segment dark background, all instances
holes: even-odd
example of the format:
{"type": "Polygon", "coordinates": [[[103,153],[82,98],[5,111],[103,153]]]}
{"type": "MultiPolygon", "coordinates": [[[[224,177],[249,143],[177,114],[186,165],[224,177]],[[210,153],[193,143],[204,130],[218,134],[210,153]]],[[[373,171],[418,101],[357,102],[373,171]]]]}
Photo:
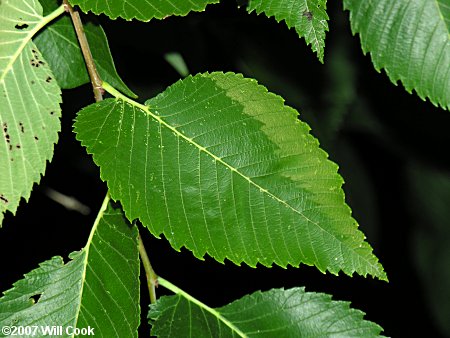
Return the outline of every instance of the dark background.
{"type": "MultiPolygon", "coordinates": [[[[450,232],[448,225],[450,201],[448,189],[450,164],[448,155],[450,114],[406,92],[401,84],[394,86],[384,73],[375,72],[369,57],[361,52],[359,38],[351,35],[347,11],[343,11],[340,3],[329,3],[330,29],[326,40],[325,65],[320,64],[303,39],[299,39],[296,32],[263,16],[249,15],[233,1],[225,0],[221,4],[208,6],[205,13],[193,13],[183,18],[174,17],[148,23],[118,21],[113,22],[104,17],[100,18],[108,37],[117,68],[124,81],[143,99],[150,98],[181,77],[164,58],[165,53],[180,52],[192,74],[208,71],[233,71],[255,78],[270,90],[284,97],[287,104],[296,108],[332,159],[340,165],[340,171],[346,182],[344,189],[354,215],[388,274],[389,283],[370,278],[326,275],[320,273],[316,268],[304,266],[288,269],[223,265],[207,257],[202,263],[185,250],[175,252],[166,241],[153,238],[145,228],[141,231],[155,269],[159,274],[211,306],[220,306],[251,292],[273,288],[303,286],[309,291],[325,292],[333,295],[334,299],[352,301],[352,306],[366,312],[366,318],[382,325],[387,336],[404,337],[424,335],[431,337],[450,336],[450,232]]],[[[55,154],[40,185],[36,186],[28,203],[22,203],[15,217],[7,215],[0,233],[1,280],[0,290],[9,289],[14,282],[52,256],[61,255],[66,259],[70,252],[81,249],[85,245],[91,226],[106,192],[105,184],[100,181],[98,170],[72,133],[72,123],[78,110],[93,101],[91,86],[86,85],[76,89],[64,91],[62,130],[55,154]],[[76,198],[93,210],[88,216],[68,210],[46,197],[48,187],[76,198]]],[[[147,291],[142,288],[144,319],[148,303],[147,291]]]]}

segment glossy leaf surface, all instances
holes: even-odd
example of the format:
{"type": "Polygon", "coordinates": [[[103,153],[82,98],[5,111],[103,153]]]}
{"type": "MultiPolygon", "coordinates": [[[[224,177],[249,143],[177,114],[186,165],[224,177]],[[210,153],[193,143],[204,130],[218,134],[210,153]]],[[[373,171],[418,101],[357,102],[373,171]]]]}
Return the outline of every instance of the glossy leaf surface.
{"type": "Polygon", "coordinates": [[[350,9],[350,19],[354,33],[359,33],[361,40],[362,48],[365,53],[370,52],[374,66],[377,70],[384,69],[392,82],[396,84],[399,79],[409,93],[415,90],[422,99],[429,98],[431,102],[446,109],[450,109],[450,44],[450,0],[431,1],[427,0],[399,0],[395,1],[385,0],[372,1],[350,0],[344,0],[345,8],[350,9]]]}
{"type": "Polygon", "coordinates": [[[175,249],[185,246],[200,258],[207,253],[219,261],[227,258],[239,265],[242,261],[254,267],[258,262],[269,267],[274,263],[281,266],[305,264],[316,266],[322,271],[368,274],[384,279],[386,275],[364,238],[344,201],[341,178],[337,173],[337,166],[327,159],[327,154],[319,148],[317,140],[309,134],[309,126],[297,120],[297,111],[283,104],[283,99],[271,93],[254,81],[232,73],[211,73],[188,77],[174,84],[161,94],[142,105],[125,98],[107,100],[90,106],[80,111],[75,124],[76,135],[100,167],[102,179],[107,181],[113,199],[120,200],[129,219],[139,218],[156,237],[163,233],[175,249]]]}
{"type": "Polygon", "coordinates": [[[269,17],[274,17],[278,22],[285,21],[288,27],[295,29],[299,37],[304,37],[308,45],[311,45],[312,50],[317,53],[319,60],[323,62],[325,42],[325,35],[328,30],[328,25],[327,21],[329,18],[326,12],[326,0],[250,0],[247,8],[249,12],[255,11],[258,14],[263,13],[269,17]]]}
{"type": "MultiPolygon", "coordinates": [[[[6,291],[0,301],[0,327],[9,326],[56,326],[85,328],[89,326],[94,328],[95,336],[106,337],[136,337],[140,314],[139,303],[139,262],[137,240],[137,229],[126,222],[121,210],[109,206],[99,223],[93,230],[87,246],[79,252],[75,252],[70,255],[71,260],[65,265],[61,257],[55,257],[40,264],[40,267],[25,275],[25,278],[15,283],[12,289],[6,291]]],[[[41,330],[36,336],[45,336],[41,330]]]]}
{"type": "Polygon", "coordinates": [[[15,213],[22,198],[28,200],[34,183],[39,182],[41,175],[45,172],[46,162],[52,159],[54,146],[58,139],[61,96],[60,89],[54,80],[54,76],[41,54],[31,40],[34,35],[49,19],[42,16],[42,8],[37,0],[15,1],[0,1],[0,156],[0,225],[6,210],[15,213]]]}
{"type": "Polygon", "coordinates": [[[84,12],[91,11],[96,14],[105,14],[113,19],[120,17],[128,20],[135,19],[143,21],[148,21],[152,19],[163,19],[171,15],[184,16],[193,11],[203,11],[208,4],[218,3],[220,0],[197,0],[193,1],[181,0],[162,0],[154,1],[132,0],[68,0],[73,5],[78,5],[84,12]]]}
{"type": "Polygon", "coordinates": [[[276,289],[265,292],[258,292],[244,297],[226,306],[216,309],[205,307],[181,295],[161,297],[155,305],[151,305],[149,315],[152,325],[152,334],[158,337],[196,337],[200,338],[219,337],[352,337],[378,337],[382,329],[377,325],[363,319],[364,313],[358,310],[351,309],[348,302],[332,301],[329,295],[311,292],[305,292],[304,288],[276,289]]]}

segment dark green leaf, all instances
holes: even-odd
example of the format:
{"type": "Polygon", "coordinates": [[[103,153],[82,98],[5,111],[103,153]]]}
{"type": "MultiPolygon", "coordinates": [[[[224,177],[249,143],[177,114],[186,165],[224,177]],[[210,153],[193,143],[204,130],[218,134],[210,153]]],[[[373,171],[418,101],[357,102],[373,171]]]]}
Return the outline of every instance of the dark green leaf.
{"type": "Polygon", "coordinates": [[[279,22],[284,20],[289,28],[295,27],[297,33],[300,37],[304,37],[308,45],[310,44],[313,51],[317,53],[319,60],[323,62],[325,42],[325,34],[328,29],[328,25],[327,21],[329,18],[326,12],[326,0],[250,0],[247,9],[249,12],[256,11],[257,14],[263,13],[269,17],[274,17],[279,22]]]}
{"type": "Polygon", "coordinates": [[[0,2],[0,146],[0,225],[7,210],[15,214],[22,197],[28,201],[34,183],[39,182],[47,163],[52,158],[54,146],[58,139],[58,133],[60,129],[60,111],[61,92],[47,63],[31,39],[36,32],[49,21],[49,17],[42,17],[42,8],[37,0],[26,0],[28,1],[0,2]]]}
{"type": "MultiPolygon", "coordinates": [[[[102,218],[94,227],[87,245],[83,250],[70,254],[71,260],[65,265],[61,257],[55,257],[48,261],[41,263],[40,267],[25,275],[25,278],[15,283],[13,288],[5,292],[0,301],[0,326],[71,326],[81,328],[92,327],[96,337],[136,337],[140,314],[139,303],[139,263],[137,237],[137,229],[127,223],[120,209],[109,206],[102,218]]],[[[40,330],[36,336],[44,336],[40,330]]]]}
{"type": "Polygon", "coordinates": [[[143,21],[148,21],[155,18],[158,19],[163,19],[170,15],[184,16],[193,11],[203,11],[208,4],[218,3],[221,0],[197,0],[193,1],[181,0],[162,0],[154,1],[132,0],[68,0],[73,5],[78,5],[84,12],[91,11],[96,14],[105,14],[111,18],[114,19],[121,17],[128,20],[135,19],[143,21]]]}
{"type": "Polygon", "coordinates": [[[112,197],[121,201],[127,216],[131,220],[137,218],[156,236],[164,234],[176,250],[185,245],[199,259],[207,253],[219,261],[227,258],[238,264],[243,262],[255,267],[258,262],[270,267],[274,262],[281,266],[305,264],[315,265],[322,271],[369,274],[386,280],[386,275],[364,238],[344,201],[341,178],[337,173],[337,166],[327,159],[327,154],[319,148],[317,140],[309,134],[309,126],[297,120],[297,111],[283,104],[283,99],[271,93],[254,81],[232,73],[213,73],[187,77],[148,102],[145,106],[125,98],[106,100],[83,109],[79,114],[75,126],[77,137],[87,149],[101,169],[101,178],[107,181],[112,197]]]}
{"type": "Polygon", "coordinates": [[[329,295],[311,292],[305,292],[304,288],[276,289],[265,292],[257,292],[218,309],[212,309],[197,301],[182,294],[162,297],[156,304],[150,306],[149,317],[153,326],[151,333],[158,337],[194,337],[198,338],[221,337],[354,337],[379,337],[382,328],[375,324],[363,319],[364,313],[358,310],[351,309],[348,302],[332,301],[329,295]]]}
{"type": "MultiPolygon", "coordinates": [[[[88,74],[75,32],[73,25],[69,17],[65,16],[47,26],[34,40],[34,41],[48,62],[54,74],[59,85],[64,89],[74,88],[90,81],[88,74]]],[[[117,73],[109,48],[108,42],[105,34],[101,26],[89,22],[84,25],[85,33],[99,74],[102,79],[111,84],[126,95],[132,97],[137,97],[125,84],[117,73]]],[[[55,0],[44,0],[43,3],[48,8],[55,8],[55,0]]]]}
{"type": "Polygon", "coordinates": [[[446,0],[431,1],[427,0],[399,0],[395,1],[387,0],[368,1],[356,0],[344,0],[345,7],[350,10],[350,18],[353,32],[360,34],[362,47],[364,52],[370,52],[374,65],[377,70],[384,68],[391,81],[396,84],[399,79],[403,84],[409,93],[414,89],[422,99],[429,98],[431,102],[449,110],[450,106],[450,1],[446,0]]]}

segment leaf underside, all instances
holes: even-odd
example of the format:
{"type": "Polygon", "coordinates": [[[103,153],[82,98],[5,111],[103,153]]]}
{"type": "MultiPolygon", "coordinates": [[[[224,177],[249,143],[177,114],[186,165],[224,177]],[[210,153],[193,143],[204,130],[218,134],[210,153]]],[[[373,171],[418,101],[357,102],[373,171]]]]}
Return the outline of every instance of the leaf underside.
{"type": "Polygon", "coordinates": [[[250,14],[253,10],[258,14],[264,13],[267,17],[274,17],[279,22],[284,20],[289,28],[294,27],[299,37],[304,37],[308,45],[311,45],[312,50],[317,53],[319,60],[323,62],[325,42],[325,35],[328,30],[328,22],[329,18],[326,12],[326,0],[250,0],[247,9],[250,14]]]}
{"type": "MultiPolygon", "coordinates": [[[[86,248],[70,255],[71,260],[65,265],[61,257],[55,257],[40,264],[40,267],[25,275],[25,278],[15,283],[12,289],[6,291],[0,301],[0,327],[9,326],[56,326],[85,328],[89,326],[94,328],[96,337],[137,337],[140,316],[139,301],[139,262],[137,242],[137,229],[128,225],[120,209],[113,209],[110,205],[97,227],[91,241],[86,248]]],[[[40,336],[40,330],[36,336],[40,336]]]]}
{"type": "Polygon", "coordinates": [[[96,14],[105,14],[112,19],[120,17],[128,20],[135,19],[142,21],[148,21],[152,19],[163,19],[171,15],[184,16],[193,11],[203,11],[208,4],[218,3],[221,0],[197,0],[193,1],[183,0],[163,0],[153,1],[131,0],[68,0],[73,5],[77,5],[85,12],[91,11],[96,14]]]}
{"type": "Polygon", "coordinates": [[[427,0],[400,0],[396,1],[384,0],[373,1],[345,0],[344,5],[346,9],[350,10],[350,19],[353,33],[359,33],[361,40],[362,48],[365,53],[370,52],[373,64],[378,71],[384,68],[391,81],[395,84],[400,80],[408,92],[415,90],[421,99],[429,98],[432,103],[446,109],[450,109],[450,0],[431,1],[427,0]]]}
{"type": "MultiPolygon", "coordinates": [[[[77,87],[89,82],[90,80],[72,22],[68,16],[64,16],[49,24],[34,40],[35,43],[49,64],[54,74],[59,86],[64,89],[68,89],[77,87]]],[[[101,79],[109,83],[125,94],[131,97],[137,97],[126,85],[117,73],[110,51],[107,39],[105,33],[100,25],[88,22],[83,26],[96,67],[101,79]]],[[[44,13],[54,11],[58,5],[55,0],[46,0],[42,2],[44,9],[44,13]]]]}
{"type": "Polygon", "coordinates": [[[344,201],[341,178],[337,173],[337,166],[327,159],[327,154],[319,148],[317,140],[310,135],[308,125],[297,120],[297,111],[283,104],[283,99],[271,93],[254,81],[232,73],[211,73],[188,77],[176,83],[143,106],[118,99],[109,99],[87,107],[80,111],[74,126],[77,136],[100,167],[102,179],[107,181],[113,199],[120,200],[127,216],[131,220],[138,218],[156,237],[163,233],[175,249],[185,246],[201,259],[207,253],[219,261],[227,258],[239,265],[242,261],[254,267],[258,263],[269,266],[275,263],[281,266],[305,264],[315,265],[322,271],[368,274],[384,279],[386,275],[364,238],[344,201]]]}
{"type": "Polygon", "coordinates": [[[28,200],[34,183],[39,181],[45,170],[46,164],[52,158],[54,145],[57,141],[60,128],[60,111],[61,92],[48,65],[32,41],[32,30],[43,21],[41,5],[35,0],[25,1],[1,1],[0,7],[0,158],[0,225],[6,210],[15,213],[22,197],[28,200]]]}
{"type": "Polygon", "coordinates": [[[364,320],[364,313],[360,311],[349,307],[349,303],[340,301],[332,301],[330,295],[311,292],[305,292],[304,288],[276,289],[265,292],[258,292],[246,296],[223,307],[216,309],[217,313],[212,313],[208,311],[180,295],[161,297],[156,304],[150,306],[149,317],[152,328],[152,335],[160,337],[261,337],[379,337],[382,330],[377,324],[364,320]]]}

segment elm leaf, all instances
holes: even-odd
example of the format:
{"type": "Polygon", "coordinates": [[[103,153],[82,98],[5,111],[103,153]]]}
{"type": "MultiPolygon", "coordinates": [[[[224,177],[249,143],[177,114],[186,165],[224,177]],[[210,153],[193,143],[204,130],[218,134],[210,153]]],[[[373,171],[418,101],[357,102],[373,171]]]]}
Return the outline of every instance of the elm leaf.
{"type": "Polygon", "coordinates": [[[364,54],[369,52],[376,70],[384,69],[391,81],[395,84],[400,80],[410,94],[414,89],[421,99],[429,98],[432,103],[445,109],[450,109],[450,40],[450,0],[431,1],[427,0],[398,0],[394,1],[386,0],[369,1],[353,0],[344,0],[344,7],[350,11],[350,18],[353,34],[359,33],[364,54]]]}
{"type": "Polygon", "coordinates": [[[42,14],[42,8],[37,0],[29,0],[17,1],[5,0],[0,2],[0,146],[0,225],[7,210],[15,214],[21,199],[28,200],[34,183],[39,182],[47,163],[52,158],[54,146],[58,139],[58,133],[60,129],[61,101],[61,92],[47,63],[31,39],[43,26],[63,12],[62,6],[45,18],[42,14]]]}
{"type": "MultiPolygon", "coordinates": [[[[330,300],[331,296],[326,294],[311,292],[306,292],[304,288],[280,289],[274,289],[264,292],[255,292],[220,308],[214,309],[210,308],[196,299],[175,287],[176,295],[161,297],[155,304],[151,305],[148,316],[152,325],[151,334],[158,337],[190,337],[194,336],[199,338],[220,337],[363,337],[380,337],[381,327],[374,323],[363,319],[364,313],[358,310],[350,308],[348,302],[330,300]]],[[[174,289],[172,284],[162,279],[159,283],[164,286],[168,285],[170,289],[174,289]]]]}
{"type": "MultiPolygon", "coordinates": [[[[90,82],[89,77],[73,25],[69,16],[64,16],[48,25],[34,40],[39,49],[50,66],[60,87],[64,89],[74,88],[90,82]]],[[[117,73],[110,51],[107,38],[102,27],[91,22],[84,23],[84,29],[96,67],[101,79],[111,84],[126,95],[135,98],[136,96],[126,85],[117,73]]],[[[54,10],[57,5],[54,0],[40,0],[44,8],[44,13],[54,10]]]]}
{"type": "Polygon", "coordinates": [[[313,51],[317,53],[319,60],[323,63],[325,40],[325,35],[328,30],[328,25],[327,21],[329,18],[326,12],[326,0],[250,0],[247,9],[250,14],[253,10],[258,14],[263,13],[269,17],[274,17],[279,22],[284,20],[289,28],[294,27],[299,37],[304,37],[308,45],[310,44],[313,51]]]}
{"type": "Polygon", "coordinates": [[[120,17],[128,20],[135,19],[142,21],[149,21],[152,19],[163,19],[171,15],[184,16],[193,11],[203,11],[208,4],[218,3],[221,0],[195,0],[191,1],[183,0],[163,0],[153,1],[131,0],[68,0],[73,5],[77,5],[85,12],[91,11],[95,14],[105,14],[112,19],[116,19],[120,17]]]}
{"type": "MultiPolygon", "coordinates": [[[[125,218],[120,208],[114,208],[104,202],[102,217],[94,227],[87,245],[80,252],[74,252],[69,256],[71,260],[64,265],[62,257],[55,257],[40,264],[38,268],[25,275],[25,278],[16,282],[11,290],[6,291],[0,301],[0,327],[9,326],[56,326],[85,328],[92,327],[96,336],[105,337],[138,337],[137,331],[140,317],[139,300],[139,260],[136,227],[131,227],[125,218]]],[[[36,336],[47,336],[39,331],[36,336]]],[[[63,337],[69,337],[63,330],[63,337]]]]}
{"type": "Polygon", "coordinates": [[[107,182],[112,198],[120,201],[129,220],[139,219],[155,236],[164,235],[175,249],[185,246],[201,259],[206,253],[222,262],[226,258],[237,264],[244,262],[251,266],[261,263],[266,266],[277,264],[281,266],[305,264],[314,265],[322,272],[329,271],[336,274],[341,270],[350,275],[354,272],[386,279],[386,275],[365,239],[344,200],[344,194],[341,188],[343,181],[337,172],[337,165],[330,161],[314,137],[309,134],[309,127],[297,119],[297,111],[285,105],[282,98],[269,92],[255,81],[233,73],[217,73],[193,75],[179,81],[143,105],[125,97],[105,83],[104,88],[117,96],[84,108],[79,112],[75,124],[77,137],[100,167],[101,178],[107,182]]]}

